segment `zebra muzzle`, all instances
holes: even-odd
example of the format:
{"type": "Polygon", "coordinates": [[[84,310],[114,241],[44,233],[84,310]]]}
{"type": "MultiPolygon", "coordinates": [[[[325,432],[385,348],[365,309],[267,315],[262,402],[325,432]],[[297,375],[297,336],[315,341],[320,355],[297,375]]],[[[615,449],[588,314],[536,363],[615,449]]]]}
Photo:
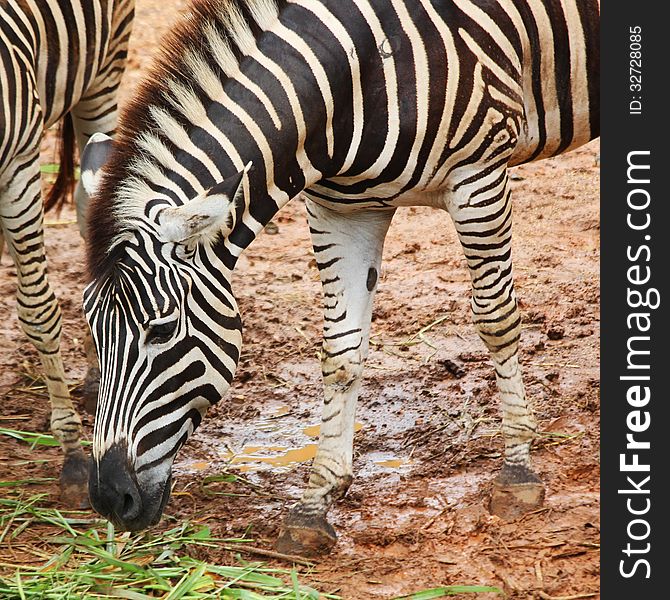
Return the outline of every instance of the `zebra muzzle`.
{"type": "Polygon", "coordinates": [[[98,462],[91,458],[89,473],[89,496],[92,507],[102,516],[108,519],[118,528],[125,531],[138,531],[157,524],[170,495],[170,474],[161,481],[139,477],[128,460],[125,448],[120,445],[113,445],[98,462]]]}

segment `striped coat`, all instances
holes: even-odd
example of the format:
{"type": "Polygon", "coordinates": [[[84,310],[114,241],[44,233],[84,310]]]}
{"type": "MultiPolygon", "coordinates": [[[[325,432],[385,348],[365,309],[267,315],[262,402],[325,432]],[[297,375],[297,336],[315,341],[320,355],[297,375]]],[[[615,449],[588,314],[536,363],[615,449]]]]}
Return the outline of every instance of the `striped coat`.
{"type": "Polygon", "coordinates": [[[310,553],[332,547],[336,535],[325,514],[351,483],[354,415],[369,343],[370,321],[385,235],[397,207],[423,204],[447,211],[453,219],[472,278],[472,320],[493,360],[503,411],[504,462],[494,486],[490,509],[507,515],[538,506],[545,490],[530,466],[530,447],[537,428],[524,387],[517,353],[521,324],[513,283],[511,249],[512,213],[508,167],[567,151],[599,135],[599,4],[592,0],[197,0],[163,47],[163,53],[122,120],[120,136],[112,147],[103,137],[94,140],[111,153],[106,168],[92,177],[97,193],[91,209],[89,252],[91,282],[85,293],[85,309],[101,359],[102,382],[94,438],[91,497],[95,507],[122,527],[136,530],[157,521],[168,498],[171,467],[176,452],[200,422],[207,408],[224,394],[234,374],[241,348],[241,323],[230,282],[237,259],[283,205],[303,192],[324,296],[324,340],[321,354],[324,400],[319,446],[305,494],[289,514],[279,541],[283,551],[310,553]]]}
{"type": "MultiPolygon", "coordinates": [[[[40,354],[52,407],[51,422],[53,432],[65,450],[65,464],[60,482],[65,501],[78,503],[86,500],[85,483],[87,464],[79,444],[80,420],[71,402],[60,352],[61,313],[47,278],[43,239],[43,205],[40,176],[39,151],[43,130],[62,119],[61,132],[60,173],[45,202],[46,208],[60,204],[75,185],[73,155],[76,142],[81,150],[95,131],[103,131],[111,135],[116,127],[117,107],[116,94],[124,68],[134,9],[134,0],[0,0],[0,249],[4,237],[17,270],[17,304],[20,323],[40,354]]],[[[81,231],[84,235],[84,215],[88,198],[80,185],[74,192],[81,231]]]]}

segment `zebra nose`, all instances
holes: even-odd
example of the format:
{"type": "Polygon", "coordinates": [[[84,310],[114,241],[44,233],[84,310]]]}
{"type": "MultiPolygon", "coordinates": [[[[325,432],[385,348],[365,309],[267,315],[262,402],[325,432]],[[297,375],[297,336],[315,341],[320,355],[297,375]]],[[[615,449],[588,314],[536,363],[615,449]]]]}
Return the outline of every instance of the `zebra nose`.
{"type": "Polygon", "coordinates": [[[112,446],[103,456],[99,462],[92,460],[89,475],[89,496],[92,507],[100,514],[122,529],[129,530],[141,529],[144,525],[142,521],[143,501],[134,475],[128,463],[124,449],[112,446]]]}

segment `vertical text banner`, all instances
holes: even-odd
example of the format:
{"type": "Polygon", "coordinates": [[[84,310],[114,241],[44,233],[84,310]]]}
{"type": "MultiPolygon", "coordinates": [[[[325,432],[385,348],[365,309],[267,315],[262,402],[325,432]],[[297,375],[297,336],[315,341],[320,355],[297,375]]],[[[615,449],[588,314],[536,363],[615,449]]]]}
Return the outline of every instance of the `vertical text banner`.
{"type": "Polygon", "coordinates": [[[602,5],[601,86],[601,307],[602,511],[601,597],[605,600],[624,598],[670,598],[668,556],[670,509],[670,433],[669,410],[670,353],[666,311],[670,308],[670,234],[668,213],[670,168],[669,78],[670,68],[670,30],[662,12],[663,2],[611,2],[602,5]]]}

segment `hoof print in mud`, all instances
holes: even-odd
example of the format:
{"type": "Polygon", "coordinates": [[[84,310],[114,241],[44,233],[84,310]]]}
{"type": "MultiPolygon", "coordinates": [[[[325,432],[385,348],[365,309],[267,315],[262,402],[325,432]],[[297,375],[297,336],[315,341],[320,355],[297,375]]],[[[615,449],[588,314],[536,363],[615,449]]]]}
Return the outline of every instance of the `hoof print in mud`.
{"type": "Polygon", "coordinates": [[[536,474],[526,467],[512,467],[505,465],[493,484],[489,507],[490,513],[506,520],[513,520],[531,511],[539,508],[543,505],[545,497],[545,488],[542,482],[536,474]]]}
{"type": "Polygon", "coordinates": [[[88,491],[88,462],[82,450],[78,449],[79,450],[66,454],[62,470],[59,481],[61,502],[70,509],[82,509],[90,507],[88,491]]]}
{"type": "Polygon", "coordinates": [[[336,543],[337,537],[335,530],[323,516],[311,516],[299,514],[289,514],[283,525],[276,543],[276,547],[279,552],[310,558],[321,556],[330,552],[336,543]]]}

